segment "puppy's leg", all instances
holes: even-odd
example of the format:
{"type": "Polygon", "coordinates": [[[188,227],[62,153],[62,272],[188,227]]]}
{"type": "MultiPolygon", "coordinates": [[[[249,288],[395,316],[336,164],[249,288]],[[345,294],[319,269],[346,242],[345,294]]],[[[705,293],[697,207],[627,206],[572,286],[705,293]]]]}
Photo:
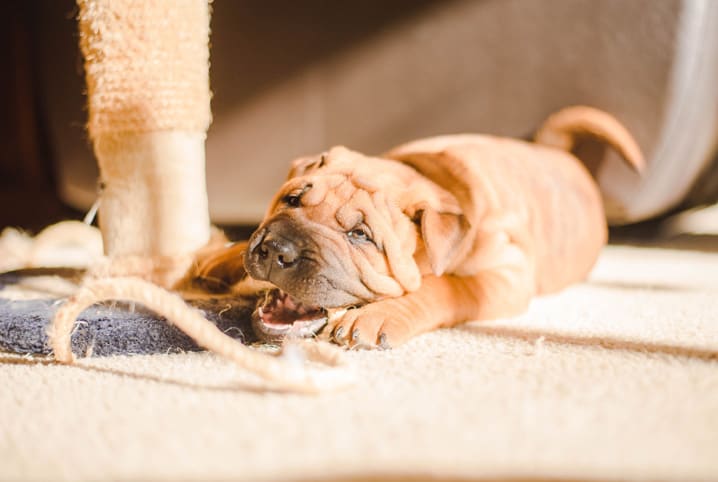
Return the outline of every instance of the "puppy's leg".
{"type": "Polygon", "coordinates": [[[187,277],[185,283],[192,287],[215,293],[228,292],[232,286],[246,277],[246,271],[244,267],[244,254],[247,248],[247,241],[225,245],[211,245],[201,250],[197,253],[194,265],[187,277]]]}
{"type": "Polygon", "coordinates": [[[348,311],[337,322],[329,334],[337,343],[350,346],[386,348],[399,345],[415,335],[435,329],[473,320],[486,320],[514,316],[524,312],[534,291],[534,282],[529,270],[522,267],[504,267],[484,271],[472,277],[440,276],[425,276],[419,290],[397,298],[382,300],[348,311]]]}

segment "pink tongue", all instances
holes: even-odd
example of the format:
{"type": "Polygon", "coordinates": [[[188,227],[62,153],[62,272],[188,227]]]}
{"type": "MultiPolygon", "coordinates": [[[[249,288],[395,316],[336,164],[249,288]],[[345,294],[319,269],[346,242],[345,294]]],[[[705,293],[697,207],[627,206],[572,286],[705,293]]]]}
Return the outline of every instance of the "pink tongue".
{"type": "Polygon", "coordinates": [[[295,301],[291,296],[287,295],[283,300],[283,304],[285,309],[293,311],[297,311],[299,309],[300,305],[295,302],[295,301]]]}
{"type": "Polygon", "coordinates": [[[291,324],[297,322],[304,322],[309,321],[315,317],[310,316],[307,320],[302,318],[307,316],[307,315],[320,310],[316,310],[310,307],[309,309],[300,302],[297,301],[287,294],[283,294],[277,297],[270,307],[265,311],[264,321],[266,324],[278,326],[291,324]]]}

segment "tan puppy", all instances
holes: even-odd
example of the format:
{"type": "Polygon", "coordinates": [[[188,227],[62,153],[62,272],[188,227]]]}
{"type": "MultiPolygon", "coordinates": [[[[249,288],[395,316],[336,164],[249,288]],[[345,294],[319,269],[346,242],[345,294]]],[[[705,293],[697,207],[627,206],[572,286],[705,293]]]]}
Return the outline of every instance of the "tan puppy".
{"type": "Polygon", "coordinates": [[[588,107],[570,107],[550,117],[533,143],[484,135],[452,135],[419,140],[395,148],[378,159],[337,146],[322,155],[295,160],[288,179],[275,196],[264,220],[251,238],[248,247],[233,248],[217,258],[229,262],[241,252],[245,253],[245,269],[254,279],[268,281],[280,288],[259,311],[260,327],[272,329],[299,319],[315,319],[325,309],[356,307],[336,315],[323,331],[338,343],[353,346],[395,346],[420,333],[470,320],[484,320],[517,315],[525,310],[532,296],[554,292],[586,277],[608,236],[599,188],[581,162],[569,153],[575,135],[589,135],[602,139],[619,151],[632,167],[640,171],[644,165],[639,148],[623,127],[610,115],[588,107]]]}

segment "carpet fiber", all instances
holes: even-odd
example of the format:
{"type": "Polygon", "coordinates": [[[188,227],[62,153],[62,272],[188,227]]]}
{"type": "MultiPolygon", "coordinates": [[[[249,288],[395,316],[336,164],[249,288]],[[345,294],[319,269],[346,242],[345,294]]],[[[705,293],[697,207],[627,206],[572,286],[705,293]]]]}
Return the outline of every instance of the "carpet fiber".
{"type": "Polygon", "coordinates": [[[534,302],[525,316],[488,323],[473,323],[424,335],[395,350],[348,353],[360,381],[353,389],[314,397],[261,392],[252,377],[212,354],[197,353],[90,358],[70,367],[0,352],[0,480],[360,480],[365,477],[417,480],[431,476],[447,479],[512,480],[718,480],[718,252],[612,246],[605,250],[589,282],[534,302]]]}

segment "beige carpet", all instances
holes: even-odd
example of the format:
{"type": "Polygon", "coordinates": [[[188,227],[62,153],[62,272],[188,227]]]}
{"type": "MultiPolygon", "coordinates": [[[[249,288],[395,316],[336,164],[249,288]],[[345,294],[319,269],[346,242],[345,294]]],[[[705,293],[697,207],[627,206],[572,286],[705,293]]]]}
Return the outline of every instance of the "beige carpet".
{"type": "Polygon", "coordinates": [[[422,336],[402,348],[386,352],[354,352],[349,354],[361,381],[353,390],[314,397],[253,391],[251,378],[209,353],[92,360],[74,368],[39,363],[0,353],[0,480],[293,480],[385,478],[414,481],[426,476],[488,480],[549,479],[613,480],[718,480],[718,252],[611,247],[604,252],[590,282],[533,303],[529,313],[517,319],[470,325],[422,336]]]}

